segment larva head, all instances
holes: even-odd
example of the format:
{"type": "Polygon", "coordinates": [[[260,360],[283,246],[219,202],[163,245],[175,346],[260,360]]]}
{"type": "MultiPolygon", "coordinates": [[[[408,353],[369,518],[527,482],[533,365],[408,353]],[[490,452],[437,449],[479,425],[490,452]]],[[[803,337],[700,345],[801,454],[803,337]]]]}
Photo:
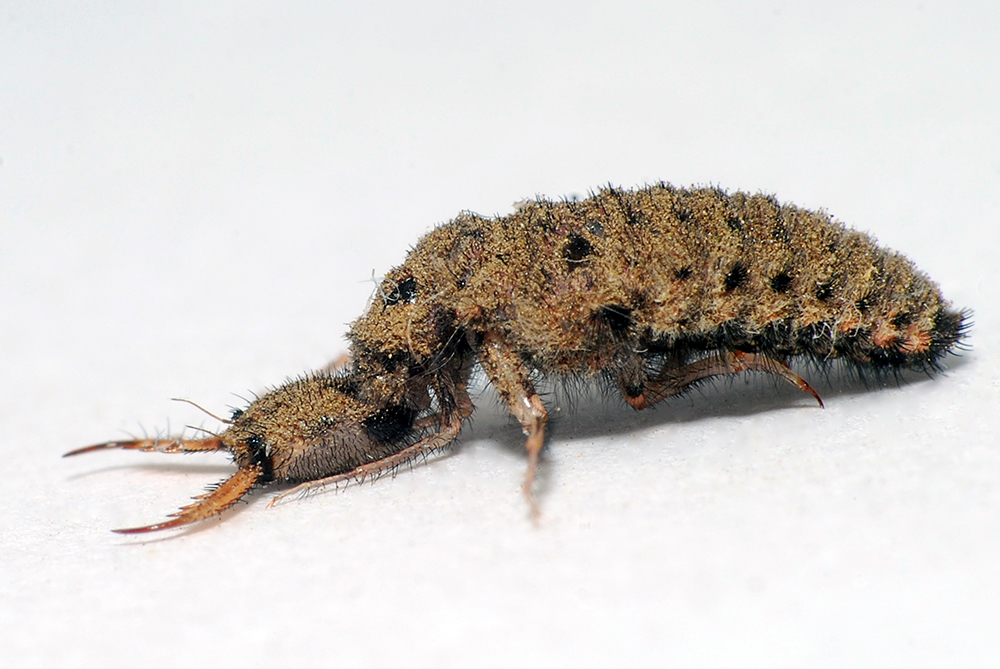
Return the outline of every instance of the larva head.
{"type": "Polygon", "coordinates": [[[415,437],[414,420],[416,411],[403,404],[372,405],[354,398],[352,388],[357,385],[351,378],[319,375],[291,382],[255,400],[245,410],[236,412],[228,429],[218,436],[205,439],[166,438],[102,443],[73,451],[66,455],[109,449],[122,449],[169,453],[216,451],[230,451],[239,469],[234,475],[171,516],[170,520],[151,525],[114,531],[125,534],[142,533],[179,527],[217,516],[237,502],[255,486],[277,480],[293,482],[314,480],[350,472],[361,465],[370,463],[402,450],[415,437]]]}
{"type": "Polygon", "coordinates": [[[405,402],[372,404],[357,398],[354,388],[357,384],[351,377],[315,375],[293,381],[255,400],[244,410],[235,412],[231,425],[222,437],[240,467],[258,467],[261,471],[260,482],[280,481],[295,482],[314,480],[349,472],[357,467],[399,451],[413,437],[416,411],[405,402]]]}

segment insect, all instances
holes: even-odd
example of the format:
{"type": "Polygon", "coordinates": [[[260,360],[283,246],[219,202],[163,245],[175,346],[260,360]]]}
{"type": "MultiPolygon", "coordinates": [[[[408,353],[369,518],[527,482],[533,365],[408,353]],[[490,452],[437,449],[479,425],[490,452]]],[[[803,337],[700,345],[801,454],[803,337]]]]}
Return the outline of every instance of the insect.
{"type": "Polygon", "coordinates": [[[532,486],[544,440],[547,412],[534,386],[539,375],[603,378],[637,411],[682,393],[703,380],[751,370],[773,375],[822,400],[788,364],[799,357],[822,363],[840,358],[863,372],[896,374],[905,369],[935,371],[941,358],[958,346],[968,327],[968,312],[954,310],[941,296],[938,287],[901,255],[879,248],[872,239],[821,214],[778,202],[775,198],[711,188],[680,189],[663,183],[633,190],[608,187],[581,201],[528,201],[507,217],[484,217],[467,212],[428,233],[382,282],[366,313],[349,327],[350,358],[342,370],[315,372],[274,389],[232,414],[223,433],[200,439],[171,438],[108,442],[72,451],[68,455],[115,448],[166,453],[225,451],[239,467],[235,474],[163,522],[116,532],[138,533],[175,528],[218,516],[255,487],[273,483],[299,484],[274,499],[345,481],[377,476],[450,445],[474,409],[467,387],[473,370],[480,367],[526,435],[528,466],[522,488],[537,515],[532,486]]]}

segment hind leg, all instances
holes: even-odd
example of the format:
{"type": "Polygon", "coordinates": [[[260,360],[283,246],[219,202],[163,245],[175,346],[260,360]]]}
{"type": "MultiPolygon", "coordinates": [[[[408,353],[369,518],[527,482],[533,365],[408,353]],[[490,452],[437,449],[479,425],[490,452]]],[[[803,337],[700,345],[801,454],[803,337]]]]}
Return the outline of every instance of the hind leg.
{"type": "Polygon", "coordinates": [[[689,389],[691,385],[701,380],[715,376],[731,375],[746,371],[758,371],[775,375],[803,391],[811,394],[823,408],[823,402],[819,395],[807,382],[794,372],[783,362],[763,355],[738,351],[728,351],[713,354],[682,366],[667,361],[654,378],[646,380],[639,388],[620,377],[619,385],[626,400],[633,408],[640,410],[654,405],[668,397],[679,395],[689,389]]]}

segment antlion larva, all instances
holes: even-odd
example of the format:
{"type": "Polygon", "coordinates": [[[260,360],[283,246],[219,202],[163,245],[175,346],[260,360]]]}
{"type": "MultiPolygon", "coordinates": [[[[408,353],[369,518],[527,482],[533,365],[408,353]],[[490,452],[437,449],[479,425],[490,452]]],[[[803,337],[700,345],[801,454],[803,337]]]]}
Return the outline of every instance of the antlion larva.
{"type": "Polygon", "coordinates": [[[312,373],[268,392],[233,414],[222,434],[203,439],[173,438],[107,442],[66,454],[114,448],[164,452],[228,451],[239,468],[234,475],[162,523],[117,532],[134,533],[177,527],[219,515],[257,485],[276,483],[300,484],[275,498],[347,480],[375,476],[450,444],[474,409],[467,388],[471,372],[479,366],[525,431],[529,464],[523,487],[534,511],[532,485],[548,417],[532,381],[536,374],[607,378],[633,409],[645,409],[708,378],[755,370],[779,377],[820,398],[787,364],[797,357],[823,363],[838,359],[875,374],[913,368],[933,371],[941,358],[957,347],[967,328],[967,313],[951,309],[936,285],[899,254],[879,248],[869,236],[847,229],[824,214],[780,203],[772,196],[729,193],[716,188],[681,189],[662,184],[634,190],[607,188],[582,201],[531,201],[503,218],[464,213],[423,237],[401,265],[385,276],[369,309],[349,328],[350,358],[340,369],[312,373]]]}

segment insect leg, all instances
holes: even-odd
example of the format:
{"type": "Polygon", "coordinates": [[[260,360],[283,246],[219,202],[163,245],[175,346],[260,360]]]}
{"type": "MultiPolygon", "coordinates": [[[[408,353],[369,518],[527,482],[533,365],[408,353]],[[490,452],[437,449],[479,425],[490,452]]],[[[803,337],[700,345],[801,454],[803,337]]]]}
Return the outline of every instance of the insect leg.
{"type": "Polygon", "coordinates": [[[714,354],[682,366],[675,366],[669,363],[665,364],[655,378],[647,381],[641,393],[633,397],[620,382],[623,394],[630,405],[640,410],[653,405],[668,397],[683,393],[695,382],[714,376],[728,375],[750,370],[765,372],[775,375],[814,397],[822,408],[824,406],[821,397],[807,382],[794,372],[783,362],[763,355],[738,351],[729,351],[714,354]]]}
{"type": "Polygon", "coordinates": [[[458,412],[452,414],[438,432],[428,436],[396,453],[379,460],[359,466],[350,471],[302,483],[287,491],[278,494],[269,502],[268,507],[273,506],[286,497],[304,493],[349,480],[361,480],[381,474],[447,445],[456,438],[459,433],[463,416],[458,412]]]}
{"type": "Polygon", "coordinates": [[[63,457],[67,457],[100,450],[116,449],[135,450],[164,453],[202,452],[211,451],[228,450],[220,437],[212,437],[206,439],[192,440],[176,438],[152,439],[107,442],[77,449],[64,454],[63,457]]]}
{"type": "Polygon", "coordinates": [[[527,438],[526,442],[529,464],[522,488],[534,517],[539,516],[539,509],[533,493],[533,483],[538,465],[540,451],[543,446],[547,413],[530,380],[530,374],[517,352],[500,336],[492,332],[486,334],[479,354],[480,363],[497,392],[520,423],[527,438]]]}

